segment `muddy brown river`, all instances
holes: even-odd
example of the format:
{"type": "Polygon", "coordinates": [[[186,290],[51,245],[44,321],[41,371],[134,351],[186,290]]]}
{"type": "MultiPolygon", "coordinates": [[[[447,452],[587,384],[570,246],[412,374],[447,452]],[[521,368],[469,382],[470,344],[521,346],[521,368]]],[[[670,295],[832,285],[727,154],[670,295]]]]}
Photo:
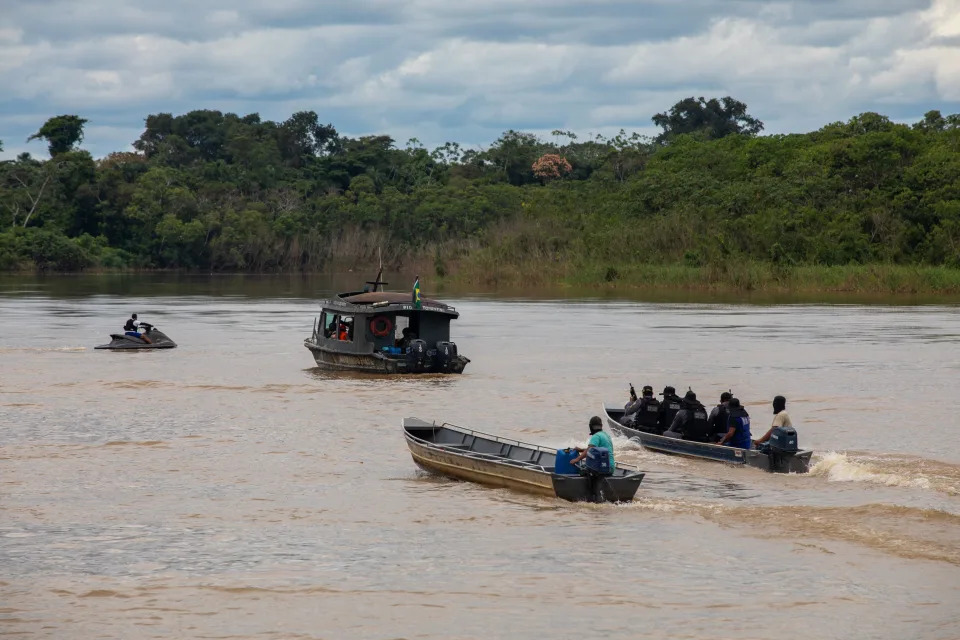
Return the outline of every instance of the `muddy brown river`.
{"type": "Polygon", "coordinates": [[[440,296],[461,311],[452,337],[471,362],[462,376],[380,377],[322,372],[302,344],[324,298],[342,279],[153,276],[135,277],[0,277],[0,638],[325,638],[681,638],[960,639],[960,306],[954,303],[852,303],[681,299],[564,298],[564,292],[502,295],[449,291],[440,296]],[[709,407],[729,387],[745,402],[757,432],[770,424],[772,396],[784,394],[802,446],[815,450],[811,474],[779,475],[650,453],[624,438],[615,438],[616,458],[648,472],[632,505],[574,504],[430,476],[414,466],[399,428],[403,416],[418,416],[555,447],[585,442],[588,420],[606,401],[625,401],[629,384],[693,388],[709,407]],[[96,351],[133,311],[180,343],[175,350],[131,353],[96,351]]]}

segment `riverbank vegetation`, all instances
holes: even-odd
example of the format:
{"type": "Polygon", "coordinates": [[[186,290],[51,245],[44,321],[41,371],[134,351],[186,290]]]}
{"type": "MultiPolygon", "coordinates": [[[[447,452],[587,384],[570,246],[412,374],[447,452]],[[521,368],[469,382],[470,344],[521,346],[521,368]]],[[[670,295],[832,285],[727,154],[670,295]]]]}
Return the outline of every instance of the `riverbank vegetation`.
{"type": "Polygon", "coordinates": [[[310,112],[299,112],[280,123],[215,111],[149,115],[133,152],[117,152],[96,160],[79,147],[87,120],[72,114],[49,119],[33,136],[48,142],[49,160],[24,155],[0,164],[0,270],[179,269],[214,271],[317,271],[335,264],[372,268],[379,246],[389,267],[419,269],[450,280],[517,286],[527,282],[698,288],[771,288],[931,292],[960,292],[960,117],[932,111],[913,125],[895,123],[877,113],[865,113],[806,134],[762,136],[763,125],[738,100],[689,99],[652,118],[663,133],[652,140],[635,134],[585,139],[558,130],[548,139],[509,130],[484,150],[465,149],[453,142],[429,151],[414,139],[401,146],[387,135],[348,138],[310,112]]]}

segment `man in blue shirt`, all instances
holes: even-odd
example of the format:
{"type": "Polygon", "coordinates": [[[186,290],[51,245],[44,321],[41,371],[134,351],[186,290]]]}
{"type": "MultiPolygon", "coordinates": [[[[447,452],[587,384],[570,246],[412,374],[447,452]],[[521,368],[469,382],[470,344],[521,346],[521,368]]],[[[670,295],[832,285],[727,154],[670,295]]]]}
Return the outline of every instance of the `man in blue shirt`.
{"type": "Polygon", "coordinates": [[[572,460],[570,464],[577,464],[587,456],[587,452],[590,447],[602,447],[609,450],[610,464],[611,471],[615,470],[614,453],[612,440],[608,434],[602,430],[603,423],[600,417],[594,415],[589,422],[589,427],[591,435],[586,448],[576,447],[576,450],[580,452],[579,456],[572,460]]]}
{"type": "Polygon", "coordinates": [[[735,398],[730,398],[728,405],[728,431],[717,444],[724,445],[728,444],[734,447],[744,449],[750,449],[752,445],[749,414],[741,405],[739,399],[735,398]]]}

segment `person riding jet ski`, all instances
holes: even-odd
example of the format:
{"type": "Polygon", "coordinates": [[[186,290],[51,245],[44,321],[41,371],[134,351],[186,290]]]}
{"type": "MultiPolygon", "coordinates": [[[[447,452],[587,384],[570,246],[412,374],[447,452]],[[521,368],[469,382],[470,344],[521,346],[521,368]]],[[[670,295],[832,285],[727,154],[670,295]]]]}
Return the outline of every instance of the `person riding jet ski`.
{"type": "MultiPolygon", "coordinates": [[[[137,314],[133,313],[131,317],[125,322],[124,329],[125,334],[134,337],[138,337],[146,343],[150,345],[151,341],[145,334],[140,334],[138,330],[141,325],[137,319],[137,314]]],[[[141,323],[146,327],[151,326],[146,323],[141,323]]]]}

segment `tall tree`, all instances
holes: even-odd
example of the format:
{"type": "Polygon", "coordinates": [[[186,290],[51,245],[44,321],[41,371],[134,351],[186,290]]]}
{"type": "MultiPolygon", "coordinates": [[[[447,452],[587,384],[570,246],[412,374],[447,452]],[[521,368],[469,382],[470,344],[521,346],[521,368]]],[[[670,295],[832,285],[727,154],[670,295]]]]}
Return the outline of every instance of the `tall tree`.
{"type": "Polygon", "coordinates": [[[83,140],[83,127],[89,121],[74,115],[61,115],[50,118],[37,132],[30,136],[27,140],[42,139],[46,140],[51,157],[73,150],[74,146],[83,140]]]}
{"type": "Polygon", "coordinates": [[[292,166],[297,167],[303,166],[307,158],[323,155],[333,152],[337,148],[339,136],[332,124],[321,125],[316,113],[312,111],[302,111],[294,114],[280,125],[277,130],[278,145],[285,161],[292,166]]]}
{"type": "Polygon", "coordinates": [[[701,132],[711,139],[717,139],[733,134],[755,135],[764,129],[763,122],[747,114],[747,105],[728,96],[720,99],[713,98],[709,99],[689,97],[676,103],[669,112],[656,114],[652,119],[655,124],[665,130],[656,140],[663,142],[677,135],[701,132]]]}
{"type": "Polygon", "coordinates": [[[516,185],[530,184],[536,181],[532,167],[537,158],[546,150],[542,142],[533,134],[509,130],[502,134],[498,140],[494,142],[490,149],[483,153],[483,159],[493,164],[511,184],[516,185]]]}

